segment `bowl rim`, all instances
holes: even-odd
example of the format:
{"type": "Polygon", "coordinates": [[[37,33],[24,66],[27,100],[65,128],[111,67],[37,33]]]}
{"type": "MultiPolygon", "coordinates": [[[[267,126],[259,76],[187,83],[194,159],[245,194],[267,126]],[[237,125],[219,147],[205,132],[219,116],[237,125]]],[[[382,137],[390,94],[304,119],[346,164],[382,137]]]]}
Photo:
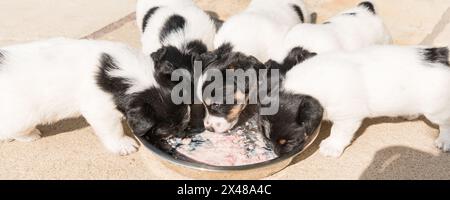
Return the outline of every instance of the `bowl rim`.
{"type": "Polygon", "coordinates": [[[174,165],[199,171],[212,172],[235,172],[244,171],[263,168],[268,167],[290,160],[289,165],[292,159],[299,155],[308,149],[314,142],[317,138],[319,134],[321,127],[322,123],[320,123],[311,136],[307,139],[307,143],[303,149],[289,153],[277,158],[258,163],[246,165],[230,166],[217,166],[199,163],[195,163],[181,160],[175,158],[151,144],[146,140],[142,137],[136,136],[142,144],[154,154],[161,159],[170,163],[174,165]]]}

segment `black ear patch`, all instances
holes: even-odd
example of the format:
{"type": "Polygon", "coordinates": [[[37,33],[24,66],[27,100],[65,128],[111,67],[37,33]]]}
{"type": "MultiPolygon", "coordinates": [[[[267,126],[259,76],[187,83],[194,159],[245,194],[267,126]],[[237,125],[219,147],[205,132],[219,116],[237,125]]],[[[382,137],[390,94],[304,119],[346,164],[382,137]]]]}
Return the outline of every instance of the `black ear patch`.
{"type": "Polygon", "coordinates": [[[159,8],[160,7],[154,7],[150,9],[149,9],[145,15],[143,19],[142,26],[142,32],[145,32],[148,22],[152,16],[159,8]]]}
{"type": "Polygon", "coordinates": [[[374,7],[373,3],[366,1],[365,2],[361,2],[358,6],[363,7],[369,10],[371,13],[376,14],[375,5],[374,7]]]}
{"type": "Polygon", "coordinates": [[[194,40],[194,41],[189,42],[186,47],[186,52],[190,54],[197,55],[195,56],[200,55],[207,52],[208,51],[206,46],[203,42],[198,40],[194,40]]]}
{"type": "Polygon", "coordinates": [[[292,5],[292,6],[294,10],[297,14],[303,24],[305,21],[305,17],[303,12],[299,6],[297,5],[292,5]]]}
{"type": "Polygon", "coordinates": [[[144,113],[140,110],[138,110],[143,108],[134,108],[127,110],[126,114],[127,120],[127,121],[134,134],[141,137],[147,134],[153,127],[155,125],[153,121],[147,116],[143,116],[144,113]]]}
{"type": "Polygon", "coordinates": [[[319,101],[312,97],[308,96],[304,96],[299,106],[297,115],[296,122],[301,125],[305,128],[307,134],[311,134],[314,133],[315,129],[319,126],[323,118],[324,109],[320,103],[319,102],[319,101]]]}
{"type": "Polygon", "coordinates": [[[439,63],[448,66],[450,66],[449,63],[449,49],[446,47],[443,47],[439,48],[431,48],[423,49],[423,56],[425,61],[431,63],[439,63]]]}
{"type": "Polygon", "coordinates": [[[161,47],[163,48],[157,49],[159,50],[151,54],[151,58],[152,58],[154,62],[158,62],[162,61],[164,57],[167,53],[168,49],[165,47],[161,47]]]}
{"type": "Polygon", "coordinates": [[[303,62],[308,59],[313,57],[317,55],[317,53],[311,52],[301,47],[296,47],[292,49],[283,61],[282,67],[280,68],[280,72],[283,73],[285,73],[290,70],[296,65],[303,62]]]}
{"type": "Polygon", "coordinates": [[[167,36],[169,36],[171,33],[184,29],[186,22],[185,18],[179,15],[171,15],[173,16],[169,17],[163,26],[162,30],[161,30],[159,38],[161,43],[162,42],[163,42],[167,36]]]}

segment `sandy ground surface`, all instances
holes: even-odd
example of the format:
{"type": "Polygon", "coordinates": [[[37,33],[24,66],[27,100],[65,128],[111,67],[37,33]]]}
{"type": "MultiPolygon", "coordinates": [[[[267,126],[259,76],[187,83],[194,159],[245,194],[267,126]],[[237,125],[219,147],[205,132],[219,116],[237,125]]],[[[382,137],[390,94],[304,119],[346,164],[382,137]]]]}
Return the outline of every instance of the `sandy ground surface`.
{"type": "MultiPolygon", "coordinates": [[[[365,122],[354,142],[339,159],[322,157],[317,151],[319,142],[330,134],[330,124],[325,124],[318,139],[306,153],[296,158],[294,162],[284,170],[267,179],[450,179],[450,154],[444,154],[434,148],[433,142],[439,131],[425,120],[408,122],[391,119],[372,119],[365,122]]],[[[16,142],[0,144],[0,179],[189,179],[165,167],[141,148],[140,152],[124,157],[109,154],[102,146],[86,122],[82,118],[62,121],[56,124],[38,127],[45,134],[41,140],[31,143],[22,143],[16,142]]],[[[133,16],[136,0],[42,0],[38,2],[31,0],[1,0],[0,5],[0,46],[45,38],[60,36],[111,40],[124,42],[139,48],[139,34],[133,16]]],[[[450,0],[375,0],[379,13],[384,19],[394,38],[395,44],[421,44],[450,46],[450,0]]],[[[202,8],[217,13],[223,20],[244,8],[250,0],[195,0],[202,8]]],[[[356,5],[358,0],[306,0],[308,6],[319,14],[319,22],[346,8],[356,5]]]]}

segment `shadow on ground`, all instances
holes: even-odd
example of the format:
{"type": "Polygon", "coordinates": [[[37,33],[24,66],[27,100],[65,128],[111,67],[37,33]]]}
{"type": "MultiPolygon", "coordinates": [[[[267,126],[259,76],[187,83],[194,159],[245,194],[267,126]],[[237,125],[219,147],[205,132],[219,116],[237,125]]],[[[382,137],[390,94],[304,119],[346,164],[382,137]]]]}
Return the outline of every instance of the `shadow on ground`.
{"type": "Polygon", "coordinates": [[[394,146],[378,151],[368,168],[363,173],[360,177],[360,179],[366,180],[381,179],[410,180],[419,179],[417,180],[426,179],[450,179],[450,154],[442,153],[437,156],[410,148],[401,146],[394,146]]]}
{"type": "Polygon", "coordinates": [[[42,134],[43,137],[48,137],[62,133],[69,132],[70,132],[88,127],[89,125],[84,118],[80,117],[81,118],[76,118],[64,120],[58,122],[53,124],[47,125],[41,125],[36,128],[42,132],[43,136],[42,134]]]}
{"type": "MultiPolygon", "coordinates": [[[[300,155],[295,158],[291,164],[295,164],[307,158],[312,155],[319,149],[321,141],[325,139],[330,136],[331,129],[332,125],[332,123],[328,122],[323,122],[320,132],[317,138],[311,146],[304,152],[300,155]]],[[[368,119],[364,120],[364,122],[355,135],[354,141],[355,140],[357,140],[370,126],[378,124],[387,123],[403,123],[407,121],[403,118],[394,118],[384,117],[380,117],[378,118],[368,119]]],[[[433,128],[437,128],[439,127],[435,125],[424,117],[423,116],[415,120],[420,120],[424,121],[427,125],[433,128]]],[[[449,174],[450,172],[450,161],[449,163],[449,174]]]]}

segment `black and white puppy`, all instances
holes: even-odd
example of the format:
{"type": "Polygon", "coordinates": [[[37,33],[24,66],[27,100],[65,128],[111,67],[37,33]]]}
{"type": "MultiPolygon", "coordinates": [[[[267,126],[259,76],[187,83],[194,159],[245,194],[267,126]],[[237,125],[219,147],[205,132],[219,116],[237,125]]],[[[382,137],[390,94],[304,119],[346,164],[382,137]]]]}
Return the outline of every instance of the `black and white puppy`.
{"type": "Polygon", "coordinates": [[[103,41],[75,40],[59,38],[42,41],[0,48],[0,92],[2,96],[0,100],[0,140],[7,140],[32,141],[40,138],[41,133],[35,128],[36,125],[52,123],[63,119],[81,116],[85,117],[108,150],[121,155],[125,155],[136,152],[138,145],[134,139],[125,135],[121,121],[125,115],[134,133],[138,135],[162,136],[179,131],[187,126],[189,115],[180,115],[180,111],[188,113],[189,106],[179,105],[173,105],[170,100],[170,91],[160,88],[153,77],[153,62],[149,57],[122,44],[103,41]]]}
{"type": "Polygon", "coordinates": [[[330,137],[321,142],[320,151],[325,156],[339,157],[352,141],[355,133],[360,127],[362,122],[365,118],[382,117],[406,117],[411,118],[423,115],[440,127],[440,134],[435,142],[435,146],[446,152],[450,151],[450,79],[449,52],[448,48],[437,48],[421,46],[392,46],[387,45],[368,47],[354,51],[325,53],[313,57],[295,66],[287,72],[282,88],[287,92],[295,94],[306,94],[318,99],[325,109],[324,119],[329,120],[333,123],[330,137]]]}
{"type": "MultiPolygon", "coordinates": [[[[285,35],[291,28],[297,24],[310,21],[310,15],[306,8],[305,3],[301,0],[252,0],[248,8],[239,14],[233,16],[226,21],[216,35],[214,43],[215,51],[204,54],[202,60],[208,70],[215,69],[222,70],[242,67],[247,70],[247,67],[239,66],[234,66],[238,63],[250,63],[248,67],[261,66],[260,62],[264,62],[268,60],[272,50],[276,50],[276,47],[281,44],[285,35]]],[[[205,118],[205,127],[220,132],[224,132],[234,127],[239,120],[239,116],[247,106],[240,105],[236,104],[232,105],[213,105],[209,102],[204,102],[207,108],[207,115],[205,118]],[[220,113],[215,112],[220,109],[220,113]]],[[[243,99],[247,93],[244,91],[236,91],[234,99],[243,99]]],[[[203,81],[200,85],[206,86],[203,81]]]]}
{"type": "MultiPolygon", "coordinates": [[[[213,48],[213,40],[216,33],[216,28],[215,20],[194,4],[193,0],[139,0],[137,4],[137,20],[139,28],[142,30],[142,40],[143,50],[146,55],[151,55],[155,63],[155,77],[158,83],[163,87],[171,90],[178,82],[171,81],[172,73],[178,69],[184,69],[190,71],[193,78],[193,59],[213,48]]],[[[204,129],[203,123],[204,113],[204,107],[200,104],[190,104],[191,108],[191,121],[189,125],[189,131],[196,132],[202,132],[204,129]]]]}
{"type": "Polygon", "coordinates": [[[378,16],[374,4],[370,2],[362,2],[355,7],[344,11],[333,17],[323,24],[299,24],[292,28],[287,34],[280,49],[276,51],[276,55],[272,55],[272,59],[281,64],[292,67],[303,60],[291,63],[283,63],[283,61],[294,49],[299,48],[304,52],[314,53],[318,54],[335,51],[350,51],[377,44],[390,44],[392,41],[391,37],[384,24],[380,16],[378,16]]]}
{"type": "Polygon", "coordinates": [[[252,0],[248,7],[242,12],[229,18],[223,25],[218,32],[214,40],[214,48],[219,48],[223,45],[231,45],[234,52],[239,52],[256,57],[260,62],[266,62],[278,47],[282,44],[284,37],[289,30],[297,24],[311,22],[310,14],[302,0],[252,0]]]}
{"type": "MultiPolygon", "coordinates": [[[[207,95],[211,84],[216,81],[207,78],[213,71],[219,70],[222,76],[227,78],[223,79],[222,87],[213,89],[223,92],[223,98],[216,98],[216,92],[213,96],[203,95],[203,101],[207,108],[207,116],[205,122],[207,129],[213,132],[225,132],[245,121],[256,112],[259,112],[262,107],[267,106],[258,101],[255,105],[250,103],[250,96],[258,93],[263,88],[259,88],[262,79],[270,79],[266,81],[271,83],[272,75],[262,76],[258,73],[256,74],[257,82],[246,81],[245,87],[239,88],[236,80],[228,82],[227,72],[241,70],[247,72],[250,70],[258,71],[267,68],[254,57],[231,51],[231,47],[222,46],[222,47],[208,54],[202,55],[203,61],[208,67],[205,69],[205,73],[200,80],[204,83],[201,88],[207,95]],[[224,102],[221,100],[232,98],[234,102],[224,102]],[[227,88],[234,88],[233,93],[227,93],[227,88]]],[[[274,145],[276,153],[281,156],[304,148],[309,137],[313,134],[320,124],[323,114],[323,108],[317,100],[309,96],[281,91],[279,96],[268,95],[260,98],[265,98],[265,102],[273,102],[278,101],[280,106],[279,111],[274,114],[261,116],[261,120],[262,130],[268,139],[270,139],[274,145]],[[267,98],[278,98],[271,100],[267,100],[267,98]]],[[[272,78],[279,78],[282,82],[284,73],[280,76],[275,76],[272,78]]],[[[280,82],[274,82],[278,85],[272,87],[278,87],[280,82]]]]}

